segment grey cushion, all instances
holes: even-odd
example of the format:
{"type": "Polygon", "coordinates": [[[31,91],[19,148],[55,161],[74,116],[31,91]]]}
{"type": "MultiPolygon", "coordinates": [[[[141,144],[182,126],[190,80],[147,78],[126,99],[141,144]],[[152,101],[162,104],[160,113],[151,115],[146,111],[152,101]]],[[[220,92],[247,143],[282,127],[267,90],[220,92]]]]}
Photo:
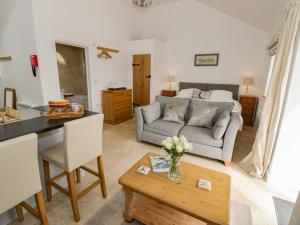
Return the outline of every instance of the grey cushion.
{"type": "Polygon", "coordinates": [[[218,108],[214,106],[208,106],[196,105],[192,105],[191,109],[191,116],[189,120],[187,125],[194,126],[198,126],[203,127],[212,128],[214,121],[218,108]]]}
{"type": "Polygon", "coordinates": [[[152,104],[144,107],[142,109],[143,116],[146,123],[149,124],[156,120],[160,118],[161,114],[160,102],[156,102],[152,104]]]}
{"type": "MultiPolygon", "coordinates": [[[[215,117],[216,121],[222,113],[227,110],[227,111],[231,113],[234,106],[234,103],[232,102],[228,102],[212,101],[208,101],[200,99],[191,99],[190,107],[191,109],[194,105],[209,106],[215,106],[218,108],[216,118],[215,117]]],[[[191,114],[191,110],[189,108],[188,113],[189,111],[187,118],[187,122],[190,118],[191,114]]]]}
{"type": "Polygon", "coordinates": [[[207,145],[215,147],[222,147],[223,145],[223,140],[218,140],[213,138],[212,133],[212,129],[200,127],[186,126],[180,131],[180,135],[184,135],[190,142],[198,143],[199,144],[207,145]]]}
{"type": "MultiPolygon", "coordinates": [[[[184,104],[187,106],[187,110],[190,102],[190,99],[188,98],[182,98],[170,97],[160,96],[156,96],[156,101],[160,102],[162,115],[164,115],[164,112],[166,104],[177,104],[181,105],[184,104]]],[[[186,109],[186,115],[184,116],[187,116],[188,109],[187,111],[186,109]]]]}
{"type": "Polygon", "coordinates": [[[212,130],[213,137],[216,139],[222,139],[222,138],[224,135],[230,121],[230,113],[228,111],[224,111],[220,116],[214,126],[212,130]]]}
{"type": "Polygon", "coordinates": [[[182,124],[172,122],[164,121],[160,119],[159,119],[150,124],[144,124],[144,130],[150,132],[166,136],[168,137],[177,136],[184,125],[182,124]]]}
{"type": "Polygon", "coordinates": [[[187,106],[184,104],[166,104],[165,109],[163,120],[166,121],[179,123],[184,124],[184,119],[185,113],[187,109],[187,106]]]}

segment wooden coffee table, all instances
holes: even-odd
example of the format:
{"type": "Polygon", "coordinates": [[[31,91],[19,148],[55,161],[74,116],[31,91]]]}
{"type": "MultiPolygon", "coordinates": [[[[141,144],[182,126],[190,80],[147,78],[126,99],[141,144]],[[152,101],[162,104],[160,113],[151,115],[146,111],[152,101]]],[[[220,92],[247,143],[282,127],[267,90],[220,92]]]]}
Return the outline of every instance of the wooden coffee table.
{"type": "Polygon", "coordinates": [[[182,178],[179,184],[173,182],[169,180],[166,173],[157,173],[149,172],[146,176],[138,173],[137,170],[141,165],[151,167],[149,156],[155,156],[155,153],[148,153],[123,175],[118,181],[123,187],[125,194],[125,208],[123,216],[126,221],[130,222],[135,219],[147,225],[202,225],[206,224],[215,225],[229,225],[229,212],[231,179],[229,175],[183,162],[181,162],[181,174],[182,178]],[[196,187],[198,179],[206,179],[212,181],[212,190],[209,192],[196,187]]]}

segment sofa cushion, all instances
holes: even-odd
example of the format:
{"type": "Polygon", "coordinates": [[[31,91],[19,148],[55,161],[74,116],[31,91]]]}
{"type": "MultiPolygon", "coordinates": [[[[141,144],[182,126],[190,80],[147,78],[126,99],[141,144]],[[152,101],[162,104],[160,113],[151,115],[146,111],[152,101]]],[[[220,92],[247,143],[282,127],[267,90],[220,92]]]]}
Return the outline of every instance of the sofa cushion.
{"type": "Polygon", "coordinates": [[[187,125],[193,126],[197,126],[211,128],[213,127],[214,119],[216,115],[217,111],[218,108],[214,106],[207,106],[197,105],[193,105],[191,108],[191,116],[189,120],[187,125]]]}
{"type": "Polygon", "coordinates": [[[191,102],[188,111],[187,121],[188,119],[188,122],[191,116],[191,113],[193,106],[213,106],[218,108],[214,123],[224,111],[227,111],[231,113],[234,106],[234,103],[232,102],[211,101],[200,99],[191,99],[191,102]]]}
{"type": "Polygon", "coordinates": [[[165,108],[164,112],[165,111],[163,119],[165,121],[174,122],[184,124],[184,119],[185,113],[187,109],[187,106],[184,104],[166,104],[165,108]]]}
{"type": "Polygon", "coordinates": [[[146,123],[149,124],[158,119],[161,117],[161,110],[159,101],[154,103],[149,105],[142,108],[143,117],[146,123]]]}
{"type": "Polygon", "coordinates": [[[222,139],[225,133],[227,128],[230,121],[230,113],[228,111],[224,111],[220,116],[214,126],[212,130],[213,137],[216,139],[222,139]]]}
{"type": "Polygon", "coordinates": [[[160,119],[157,120],[150,124],[144,124],[144,130],[150,132],[165,136],[170,137],[177,136],[184,125],[179,123],[164,121],[160,119]]]}
{"type": "Polygon", "coordinates": [[[179,134],[185,136],[188,140],[188,141],[200,144],[205,145],[216,147],[220,147],[220,149],[223,145],[223,140],[218,140],[213,138],[212,133],[212,129],[201,127],[185,126],[180,132],[179,134]]]}
{"type": "Polygon", "coordinates": [[[190,101],[190,99],[188,98],[183,98],[169,97],[161,96],[157,96],[156,99],[156,101],[160,102],[162,115],[164,115],[166,104],[171,104],[186,105],[186,109],[185,118],[187,115],[188,108],[190,101]]]}

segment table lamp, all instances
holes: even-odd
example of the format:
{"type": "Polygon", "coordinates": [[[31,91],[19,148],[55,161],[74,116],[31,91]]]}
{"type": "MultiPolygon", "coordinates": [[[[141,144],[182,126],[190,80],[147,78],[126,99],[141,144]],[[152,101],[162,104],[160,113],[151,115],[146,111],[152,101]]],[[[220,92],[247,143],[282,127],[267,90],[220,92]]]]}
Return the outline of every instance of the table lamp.
{"type": "Polygon", "coordinates": [[[246,95],[248,95],[248,91],[249,87],[250,86],[254,84],[254,80],[253,77],[249,76],[245,76],[247,77],[244,77],[244,81],[243,84],[246,85],[246,95]]]}
{"type": "Polygon", "coordinates": [[[169,90],[173,89],[172,88],[172,83],[176,82],[176,79],[174,75],[168,75],[167,78],[167,82],[169,82],[169,90]]]}

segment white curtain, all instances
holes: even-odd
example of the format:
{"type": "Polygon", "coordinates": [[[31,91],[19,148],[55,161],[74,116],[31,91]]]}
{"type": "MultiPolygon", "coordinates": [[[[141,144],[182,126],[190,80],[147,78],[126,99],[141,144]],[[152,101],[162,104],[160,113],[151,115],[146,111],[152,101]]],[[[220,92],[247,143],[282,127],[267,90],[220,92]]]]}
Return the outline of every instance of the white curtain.
{"type": "Polygon", "coordinates": [[[299,28],[300,14],[300,0],[290,0],[287,5],[278,45],[274,67],[268,91],[265,101],[262,115],[256,137],[251,153],[240,163],[241,167],[251,175],[258,178],[262,178],[265,174],[267,169],[270,164],[271,160],[281,113],[290,70],[293,52],[295,51],[297,33],[299,28]]]}

